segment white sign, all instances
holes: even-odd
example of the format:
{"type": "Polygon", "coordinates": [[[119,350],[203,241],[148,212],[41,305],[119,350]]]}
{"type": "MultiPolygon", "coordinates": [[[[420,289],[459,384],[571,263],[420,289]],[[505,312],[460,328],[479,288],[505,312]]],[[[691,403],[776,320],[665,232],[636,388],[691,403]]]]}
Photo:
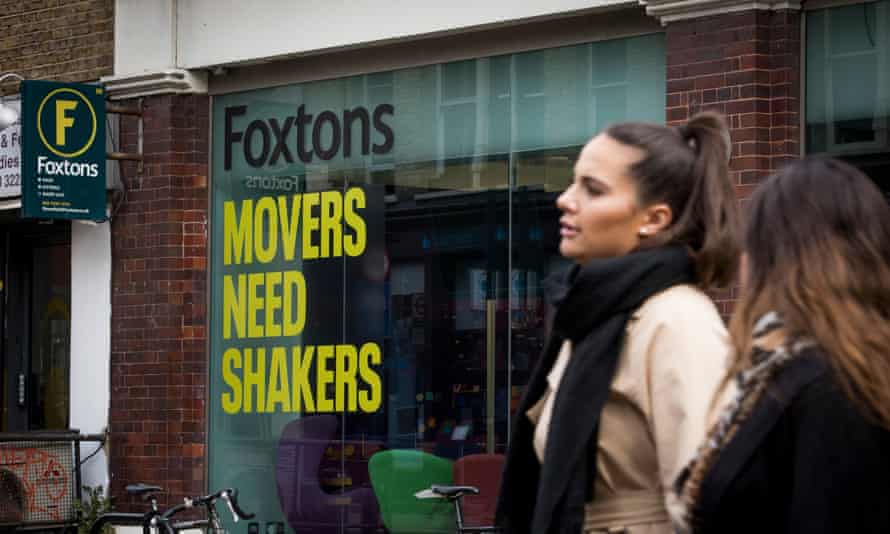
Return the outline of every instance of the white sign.
{"type": "MultiPolygon", "coordinates": [[[[21,196],[21,123],[17,123],[0,131],[0,198],[17,197],[21,196]]],[[[19,102],[7,102],[3,104],[20,112],[19,102]]]]}

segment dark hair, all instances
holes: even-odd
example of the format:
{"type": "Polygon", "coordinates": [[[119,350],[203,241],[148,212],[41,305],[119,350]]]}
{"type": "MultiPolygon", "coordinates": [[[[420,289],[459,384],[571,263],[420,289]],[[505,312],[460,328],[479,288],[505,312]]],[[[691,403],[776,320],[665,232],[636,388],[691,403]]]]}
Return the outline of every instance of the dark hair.
{"type": "Polygon", "coordinates": [[[751,198],[745,237],[747,266],[743,292],[730,326],[736,356],[729,376],[750,365],[753,324],[759,317],[771,309],[781,314],[790,335],[803,335],[814,339],[825,352],[848,397],[861,408],[864,415],[890,429],[890,243],[890,205],[878,189],[860,170],[840,161],[823,158],[807,158],[790,164],[761,185],[751,198]]]}
{"type": "Polygon", "coordinates": [[[621,143],[641,149],[646,156],[632,167],[631,174],[635,179],[641,203],[647,205],[664,201],[673,211],[673,220],[665,230],[643,242],[645,246],[679,244],[687,246],[695,259],[698,282],[703,288],[728,286],[733,280],[738,267],[739,245],[739,227],[738,204],[729,176],[728,162],[730,150],[728,130],[721,115],[711,112],[703,112],[694,116],[684,126],[670,127],[648,123],[628,122],[611,125],[604,133],[621,143]]]}

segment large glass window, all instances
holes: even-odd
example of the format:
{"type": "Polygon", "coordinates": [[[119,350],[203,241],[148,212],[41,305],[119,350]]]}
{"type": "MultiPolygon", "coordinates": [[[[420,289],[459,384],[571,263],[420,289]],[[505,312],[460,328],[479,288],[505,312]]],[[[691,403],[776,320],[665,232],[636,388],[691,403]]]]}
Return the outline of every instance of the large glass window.
{"type": "MultiPolygon", "coordinates": [[[[509,432],[509,419],[543,343],[545,313],[543,280],[558,265],[556,196],[570,178],[573,161],[585,140],[614,120],[664,120],[664,36],[657,34],[227,95],[214,98],[211,251],[210,485],[241,487],[245,505],[258,513],[258,519],[240,531],[376,532],[396,521],[436,533],[453,531],[450,506],[425,503],[418,513],[416,499],[403,493],[417,483],[473,481],[474,474],[496,479],[509,432]]],[[[470,503],[469,520],[485,521],[495,497],[490,489],[470,503]]]]}
{"type": "Polygon", "coordinates": [[[890,169],[890,139],[888,132],[890,112],[890,0],[881,1],[809,11],[806,20],[806,148],[808,153],[822,153],[846,159],[861,167],[886,191],[890,190],[887,176],[890,169]]]}

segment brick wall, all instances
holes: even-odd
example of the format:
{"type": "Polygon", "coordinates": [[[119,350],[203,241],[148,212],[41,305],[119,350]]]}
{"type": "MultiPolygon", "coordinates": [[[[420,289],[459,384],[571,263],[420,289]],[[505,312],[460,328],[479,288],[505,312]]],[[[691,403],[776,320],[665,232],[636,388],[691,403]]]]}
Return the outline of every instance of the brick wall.
{"type": "MultiPolygon", "coordinates": [[[[151,97],[144,100],[144,169],[140,175],[136,163],[125,163],[122,174],[127,188],[126,198],[112,222],[112,323],[110,443],[112,490],[120,509],[144,507],[125,495],[124,485],[140,481],[157,484],[168,490],[163,499],[168,503],[181,502],[181,496],[202,493],[205,488],[206,388],[207,367],[205,326],[206,322],[207,200],[209,101],[208,96],[168,96],[151,97]]],[[[123,150],[136,151],[136,124],[134,118],[123,118],[121,129],[123,150]]]]}
{"type": "MultiPolygon", "coordinates": [[[[0,0],[0,73],[14,72],[31,79],[49,79],[73,82],[96,81],[99,77],[112,74],[114,45],[113,30],[114,0],[0,0]]],[[[3,85],[0,89],[5,94],[18,93],[18,84],[11,82],[3,85]]]]}
{"type": "MultiPolygon", "coordinates": [[[[785,162],[799,156],[800,136],[800,13],[793,11],[750,11],[741,13],[720,15],[669,24],[667,28],[667,82],[666,113],[669,124],[681,123],[700,110],[714,109],[727,115],[733,143],[731,175],[742,204],[762,178],[785,162]]],[[[722,314],[728,316],[736,296],[735,290],[713,294],[722,314]]]]}

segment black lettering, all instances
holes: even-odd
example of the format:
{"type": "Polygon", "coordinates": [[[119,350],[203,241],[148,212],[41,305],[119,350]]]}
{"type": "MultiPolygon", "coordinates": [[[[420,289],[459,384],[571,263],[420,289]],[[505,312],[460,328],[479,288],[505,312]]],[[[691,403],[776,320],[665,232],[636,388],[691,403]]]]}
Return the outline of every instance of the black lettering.
{"type": "Polygon", "coordinates": [[[304,126],[312,122],[313,115],[304,113],[305,105],[299,105],[296,121],[297,135],[297,153],[301,162],[306,163],[311,162],[313,153],[311,150],[305,150],[305,131],[304,126]]]}
{"type": "Polygon", "coordinates": [[[278,121],[273,118],[269,118],[269,123],[272,129],[272,133],[276,141],[276,145],[271,154],[269,163],[274,165],[282,154],[287,163],[293,163],[293,157],[286,143],[286,138],[293,123],[295,117],[287,117],[284,123],[283,127],[279,127],[278,121]]]}
{"type": "Polygon", "coordinates": [[[242,140],[242,132],[233,132],[233,117],[246,114],[247,106],[242,105],[225,108],[224,117],[225,138],[224,155],[224,170],[230,170],[232,166],[232,148],[233,144],[242,140]]]}
{"type": "Polygon", "coordinates": [[[362,143],[361,154],[366,156],[369,152],[370,138],[370,121],[368,111],[363,107],[359,107],[351,110],[344,110],[343,115],[343,157],[351,157],[352,124],[357,119],[361,119],[361,141],[362,143]]]}
{"type": "Polygon", "coordinates": [[[260,167],[265,163],[269,153],[270,132],[264,121],[260,120],[254,120],[248,126],[245,132],[245,140],[243,148],[245,158],[248,164],[253,167],[260,167]],[[262,141],[262,147],[259,157],[253,158],[253,146],[254,134],[257,130],[261,133],[262,141]]]}
{"type": "Polygon", "coordinates": [[[329,160],[333,158],[339,150],[341,133],[339,119],[332,111],[322,111],[318,116],[313,126],[312,137],[313,148],[318,156],[323,160],[329,160]],[[322,148],[321,132],[325,122],[330,122],[332,129],[332,137],[330,147],[326,150],[322,148]]]}
{"type": "Polygon", "coordinates": [[[394,106],[386,103],[376,107],[373,114],[373,119],[374,127],[378,132],[384,136],[384,141],[383,145],[373,144],[373,154],[385,154],[391,151],[394,145],[394,135],[393,131],[389,125],[383,122],[383,115],[387,114],[391,116],[394,115],[394,106]]]}

